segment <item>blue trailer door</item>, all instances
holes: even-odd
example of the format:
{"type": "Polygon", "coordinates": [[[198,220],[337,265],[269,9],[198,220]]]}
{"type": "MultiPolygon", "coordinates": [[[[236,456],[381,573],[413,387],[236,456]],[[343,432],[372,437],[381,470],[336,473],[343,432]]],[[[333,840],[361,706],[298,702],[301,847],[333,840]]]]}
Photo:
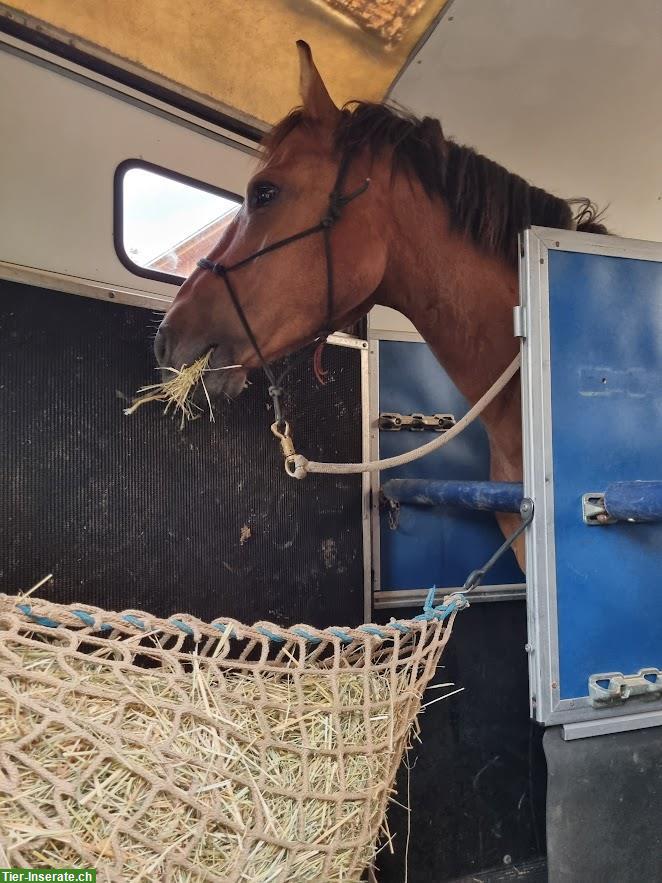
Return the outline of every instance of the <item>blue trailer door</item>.
{"type": "MultiPolygon", "coordinates": [[[[523,368],[526,472],[524,491],[534,499],[536,511],[527,546],[532,709],[537,719],[545,723],[606,719],[618,715],[662,713],[662,641],[662,523],[612,522],[608,512],[600,510],[601,496],[612,483],[662,480],[662,245],[540,229],[528,235],[522,296],[527,318],[523,368]]],[[[632,505],[632,494],[626,500],[622,484],[613,490],[614,507],[632,505]]],[[[648,497],[655,486],[645,486],[648,497]]]]}

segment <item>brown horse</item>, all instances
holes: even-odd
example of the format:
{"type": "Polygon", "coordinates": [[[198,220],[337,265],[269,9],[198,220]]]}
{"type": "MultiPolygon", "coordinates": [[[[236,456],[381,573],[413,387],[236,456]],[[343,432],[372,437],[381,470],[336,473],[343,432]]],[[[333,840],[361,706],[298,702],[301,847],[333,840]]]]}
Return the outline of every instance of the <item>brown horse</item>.
{"type": "MultiPolygon", "coordinates": [[[[195,270],[184,283],[157,334],[155,350],[160,365],[186,365],[213,347],[212,365],[241,364],[243,368],[209,374],[208,388],[234,397],[244,388],[247,370],[260,365],[260,355],[269,362],[302,347],[323,332],[346,327],[377,303],[397,309],[413,322],[463,395],[473,404],[513,359],[519,346],[513,336],[512,309],[518,300],[517,235],[530,224],[603,233],[591,202],[582,202],[575,218],[568,202],[534,187],[483,156],[446,138],[437,119],[418,120],[379,104],[353,102],[341,111],[333,104],[305,43],[299,43],[302,105],[274,127],[265,141],[261,165],[248,186],[245,204],[210,255],[205,267],[195,270]],[[343,194],[358,194],[324,232],[318,222],[329,213],[329,195],[334,189],[341,166],[343,194]],[[311,233],[261,255],[256,253],[302,230],[311,233]]],[[[522,480],[520,385],[516,379],[482,415],[491,448],[491,477],[496,480],[522,480]]],[[[504,533],[512,531],[519,517],[503,515],[498,520],[504,533]]]]}

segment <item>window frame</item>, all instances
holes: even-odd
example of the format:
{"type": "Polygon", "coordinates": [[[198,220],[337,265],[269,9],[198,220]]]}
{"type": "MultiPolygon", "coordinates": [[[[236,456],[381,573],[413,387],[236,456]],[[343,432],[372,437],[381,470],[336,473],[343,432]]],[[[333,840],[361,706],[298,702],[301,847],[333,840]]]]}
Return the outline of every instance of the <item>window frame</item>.
{"type": "Polygon", "coordinates": [[[147,268],[141,266],[131,259],[124,248],[124,200],[123,187],[125,174],[132,169],[141,169],[185,185],[237,202],[240,207],[245,199],[232,191],[199,180],[179,172],[139,158],[126,158],[115,168],[113,184],[113,237],[115,252],[122,265],[134,275],[178,286],[182,285],[186,277],[147,268]]]}

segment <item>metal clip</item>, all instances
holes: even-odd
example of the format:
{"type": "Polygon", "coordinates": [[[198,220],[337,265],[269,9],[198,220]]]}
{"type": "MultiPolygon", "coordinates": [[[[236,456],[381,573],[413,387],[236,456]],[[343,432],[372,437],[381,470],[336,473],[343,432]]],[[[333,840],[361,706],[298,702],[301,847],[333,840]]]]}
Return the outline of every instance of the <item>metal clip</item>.
{"type": "Polygon", "coordinates": [[[659,698],[662,694],[662,671],[655,668],[645,668],[633,675],[624,675],[620,673],[609,673],[590,675],[588,682],[589,696],[593,707],[601,707],[621,704],[632,697],[641,696],[651,699],[659,698]]]}
{"type": "Polygon", "coordinates": [[[286,421],[282,424],[275,422],[271,425],[271,431],[280,441],[282,452],[285,459],[292,456],[296,453],[294,444],[290,432],[290,424],[286,421]],[[280,429],[281,424],[284,427],[283,431],[280,429]]]}

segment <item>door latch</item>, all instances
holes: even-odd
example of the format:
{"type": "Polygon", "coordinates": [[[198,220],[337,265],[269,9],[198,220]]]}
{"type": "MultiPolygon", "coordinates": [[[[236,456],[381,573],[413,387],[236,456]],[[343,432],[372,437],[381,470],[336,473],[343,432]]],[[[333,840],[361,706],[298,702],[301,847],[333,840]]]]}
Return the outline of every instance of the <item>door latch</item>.
{"type": "Polygon", "coordinates": [[[605,503],[605,497],[604,493],[595,492],[582,495],[582,515],[584,523],[588,525],[600,525],[616,523],[617,519],[609,515],[605,503]]]}
{"type": "Polygon", "coordinates": [[[590,675],[588,685],[591,704],[595,707],[602,707],[621,704],[633,697],[640,696],[651,699],[662,697],[662,671],[656,668],[643,668],[637,674],[627,675],[620,673],[610,673],[590,675]]]}

